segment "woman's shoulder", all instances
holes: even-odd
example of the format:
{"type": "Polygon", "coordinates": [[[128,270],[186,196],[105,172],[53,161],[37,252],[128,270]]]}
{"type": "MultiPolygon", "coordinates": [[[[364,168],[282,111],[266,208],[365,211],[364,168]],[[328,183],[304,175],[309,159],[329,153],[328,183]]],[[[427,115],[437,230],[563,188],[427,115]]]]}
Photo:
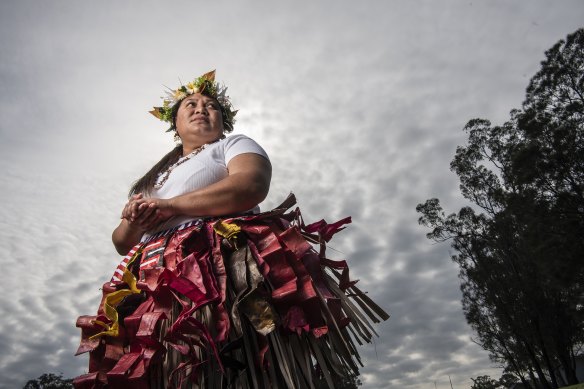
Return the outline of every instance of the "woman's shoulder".
{"type": "Polygon", "coordinates": [[[240,134],[233,134],[228,136],[221,141],[226,157],[229,159],[236,155],[244,153],[255,153],[263,156],[266,158],[268,158],[267,154],[263,148],[254,140],[246,135],[240,134]]]}
{"type": "Polygon", "coordinates": [[[255,142],[254,140],[246,135],[242,134],[231,134],[227,136],[221,141],[225,144],[233,144],[233,143],[250,141],[255,142]]]}
{"type": "Polygon", "coordinates": [[[261,147],[256,141],[246,135],[242,134],[231,134],[220,141],[225,150],[232,147],[261,147]]]}

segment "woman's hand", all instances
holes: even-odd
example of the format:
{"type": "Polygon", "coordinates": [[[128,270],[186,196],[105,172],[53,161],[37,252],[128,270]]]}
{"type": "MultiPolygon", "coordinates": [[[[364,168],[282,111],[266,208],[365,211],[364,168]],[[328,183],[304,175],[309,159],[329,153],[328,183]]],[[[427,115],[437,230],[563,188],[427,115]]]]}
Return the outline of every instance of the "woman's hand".
{"type": "Polygon", "coordinates": [[[121,217],[122,221],[112,234],[112,240],[117,251],[122,255],[126,253],[136,244],[140,241],[140,239],[145,232],[152,230],[158,225],[173,216],[171,202],[168,200],[148,198],[144,198],[142,194],[132,196],[122,211],[121,217]]]}
{"type": "Polygon", "coordinates": [[[127,202],[122,211],[121,216],[122,219],[127,219],[128,221],[132,221],[137,218],[141,216],[141,214],[147,209],[143,205],[145,202],[145,200],[142,193],[138,193],[138,194],[131,196],[130,200],[127,202]]]}
{"type": "Polygon", "coordinates": [[[170,218],[173,214],[171,201],[169,200],[153,198],[143,198],[142,193],[135,195],[134,194],[125,206],[122,212],[121,218],[127,220],[129,227],[139,229],[142,233],[152,229],[158,224],[170,218]]]}
{"type": "Polygon", "coordinates": [[[162,221],[165,220],[160,217],[160,213],[158,209],[152,204],[147,202],[143,202],[137,206],[136,216],[128,219],[128,223],[132,226],[136,227],[143,232],[148,231],[152,229],[162,221]]]}
{"type": "Polygon", "coordinates": [[[173,209],[172,199],[148,198],[145,202],[138,207],[140,211],[142,206],[145,208],[144,213],[149,212],[152,210],[152,214],[158,222],[166,221],[173,216],[175,216],[174,207],[173,209]]]}

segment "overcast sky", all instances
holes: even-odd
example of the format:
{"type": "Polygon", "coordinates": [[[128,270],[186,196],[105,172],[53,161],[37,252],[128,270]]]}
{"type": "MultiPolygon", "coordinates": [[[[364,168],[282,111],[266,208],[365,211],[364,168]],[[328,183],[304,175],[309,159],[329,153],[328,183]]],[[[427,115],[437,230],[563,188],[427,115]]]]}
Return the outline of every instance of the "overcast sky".
{"type": "Polygon", "coordinates": [[[349,260],[353,276],[393,317],[377,327],[381,337],[361,350],[366,366],[362,370],[363,388],[451,388],[470,388],[472,378],[486,373],[498,378],[501,372],[489,361],[487,353],[471,341],[473,334],[462,315],[457,267],[451,262],[449,244],[434,244],[425,238],[427,230],[417,224],[416,204],[437,196],[449,212],[466,204],[459,193],[457,178],[448,168],[456,147],[466,141],[461,129],[468,120],[479,116],[501,124],[512,108],[520,107],[529,78],[537,71],[546,49],[578,28],[584,19],[584,1],[432,1],[273,1],[53,1],[0,1],[0,166],[4,188],[0,193],[0,242],[2,274],[0,301],[0,388],[16,388],[46,372],[62,372],[67,378],[86,372],[87,357],[73,357],[80,337],[74,322],[79,315],[96,312],[101,284],[108,279],[119,259],[110,241],[130,184],[173,146],[172,136],[146,111],[160,102],[164,85],[174,87],[216,67],[218,80],[225,82],[239,114],[235,132],[247,134],[264,146],[274,165],[274,179],[264,210],[276,205],[292,190],[297,196],[306,221],[334,221],[351,214],[354,224],[333,239],[331,257],[349,260]]]}

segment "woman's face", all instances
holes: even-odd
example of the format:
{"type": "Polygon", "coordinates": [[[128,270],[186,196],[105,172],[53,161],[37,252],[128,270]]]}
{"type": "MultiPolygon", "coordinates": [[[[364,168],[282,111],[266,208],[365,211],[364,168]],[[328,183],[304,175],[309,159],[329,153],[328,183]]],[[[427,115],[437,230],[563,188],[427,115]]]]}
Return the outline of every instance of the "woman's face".
{"type": "Polygon", "coordinates": [[[219,103],[213,98],[197,93],[189,96],[182,100],[178,109],[175,123],[177,132],[181,139],[184,146],[193,149],[207,143],[214,141],[223,135],[223,120],[219,103]]]}

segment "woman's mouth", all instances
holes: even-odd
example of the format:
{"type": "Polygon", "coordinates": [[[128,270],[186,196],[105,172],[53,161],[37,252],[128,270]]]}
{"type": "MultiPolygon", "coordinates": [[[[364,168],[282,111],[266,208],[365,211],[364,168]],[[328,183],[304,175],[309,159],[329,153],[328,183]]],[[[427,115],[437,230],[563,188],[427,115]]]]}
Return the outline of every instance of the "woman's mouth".
{"type": "Polygon", "coordinates": [[[191,122],[199,122],[208,123],[209,121],[209,119],[205,116],[197,116],[192,119],[191,122]]]}

